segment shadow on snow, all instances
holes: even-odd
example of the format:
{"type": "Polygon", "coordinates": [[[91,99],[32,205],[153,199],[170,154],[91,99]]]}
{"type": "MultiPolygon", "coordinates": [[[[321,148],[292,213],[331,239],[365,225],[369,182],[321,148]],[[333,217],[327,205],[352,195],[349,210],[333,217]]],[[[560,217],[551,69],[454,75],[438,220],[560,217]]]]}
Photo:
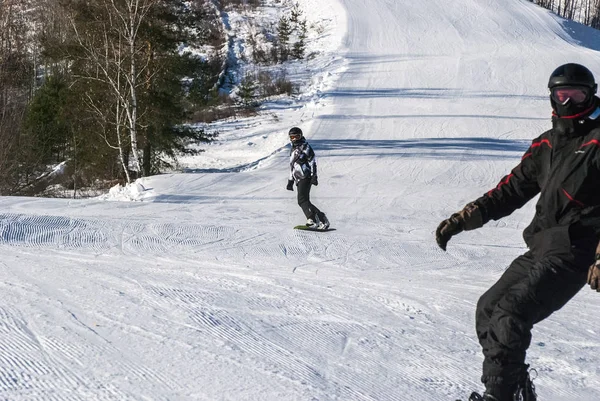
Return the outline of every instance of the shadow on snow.
{"type": "Polygon", "coordinates": [[[472,138],[440,138],[373,140],[345,139],[339,140],[310,140],[311,144],[317,152],[322,151],[331,152],[325,156],[337,157],[342,156],[381,156],[414,157],[444,159],[469,159],[473,160],[490,159],[512,159],[519,160],[519,155],[525,152],[531,143],[527,140],[511,140],[480,137],[472,138]]]}
{"type": "MultiPolygon", "coordinates": [[[[505,159],[518,161],[520,156],[529,147],[531,140],[510,140],[479,137],[471,138],[437,138],[374,140],[344,139],[337,140],[321,139],[309,139],[310,144],[317,152],[327,152],[319,157],[362,157],[366,156],[389,157],[414,157],[418,158],[474,160],[505,159]]],[[[289,148],[288,145],[279,149],[267,156],[256,161],[242,165],[228,168],[190,169],[183,170],[186,173],[232,173],[248,171],[259,167],[260,163],[289,148]]],[[[180,199],[176,196],[170,195],[161,195],[154,200],[155,202],[178,203],[190,201],[192,199],[180,199]]],[[[213,201],[208,197],[203,197],[194,201],[213,201]]]]}
{"type": "Polygon", "coordinates": [[[600,51],[600,34],[598,30],[574,21],[568,20],[555,16],[555,17],[562,26],[566,33],[581,46],[597,51],[600,51]]]}
{"type": "MultiPolygon", "coordinates": [[[[541,101],[547,101],[549,97],[540,95],[520,95],[508,93],[483,91],[476,91],[452,88],[390,88],[368,89],[345,89],[341,88],[323,92],[323,97],[348,97],[371,98],[384,98],[388,97],[399,98],[434,99],[468,99],[477,98],[508,99],[519,99],[541,101]]],[[[493,118],[495,116],[482,116],[480,117],[493,118]]],[[[451,116],[454,117],[462,117],[460,116],[451,116]]]]}

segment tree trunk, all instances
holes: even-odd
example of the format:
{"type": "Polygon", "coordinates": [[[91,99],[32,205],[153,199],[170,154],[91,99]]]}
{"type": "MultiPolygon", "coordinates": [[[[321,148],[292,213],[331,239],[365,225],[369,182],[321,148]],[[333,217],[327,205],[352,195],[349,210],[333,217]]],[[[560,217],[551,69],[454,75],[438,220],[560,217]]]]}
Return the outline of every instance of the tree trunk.
{"type": "Polygon", "coordinates": [[[138,173],[142,175],[142,169],[140,165],[138,148],[137,127],[137,117],[138,113],[137,96],[137,77],[135,44],[136,42],[136,22],[137,14],[131,13],[129,20],[129,36],[130,66],[130,86],[131,106],[130,133],[131,151],[134,165],[138,173]]]}

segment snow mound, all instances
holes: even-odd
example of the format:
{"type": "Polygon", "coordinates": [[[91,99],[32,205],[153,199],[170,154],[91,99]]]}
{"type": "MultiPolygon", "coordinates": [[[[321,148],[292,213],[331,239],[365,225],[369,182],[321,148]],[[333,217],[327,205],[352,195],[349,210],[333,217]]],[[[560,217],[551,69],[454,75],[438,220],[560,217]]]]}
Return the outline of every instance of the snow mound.
{"type": "Polygon", "coordinates": [[[112,187],[109,191],[110,192],[97,198],[101,200],[112,201],[142,201],[147,198],[153,195],[153,191],[145,188],[140,179],[139,179],[134,182],[124,185],[118,184],[112,187]]]}

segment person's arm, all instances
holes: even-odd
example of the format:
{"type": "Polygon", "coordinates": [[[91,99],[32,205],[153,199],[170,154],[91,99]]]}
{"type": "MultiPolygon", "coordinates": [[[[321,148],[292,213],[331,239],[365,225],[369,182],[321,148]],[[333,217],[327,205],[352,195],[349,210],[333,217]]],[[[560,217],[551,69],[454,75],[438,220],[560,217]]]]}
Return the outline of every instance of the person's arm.
{"type": "Polygon", "coordinates": [[[292,161],[291,160],[294,149],[292,148],[290,152],[290,157],[289,155],[290,161],[290,165],[288,178],[288,182],[286,188],[288,190],[293,191],[294,178],[293,176],[294,166],[294,162],[292,161]]]}
{"type": "Polygon", "coordinates": [[[537,169],[534,157],[534,149],[542,145],[550,145],[537,138],[523,156],[520,163],[512,170],[510,174],[504,177],[496,187],[475,201],[468,204],[459,212],[453,214],[447,219],[441,222],[436,231],[436,240],[441,249],[446,250],[447,243],[453,236],[463,231],[473,230],[481,227],[491,219],[497,220],[511,213],[522,206],[539,193],[540,189],[537,180],[537,169]]]}
{"type": "Polygon", "coordinates": [[[534,153],[536,148],[542,146],[550,146],[548,140],[538,138],[532,142],[532,144],[522,157],[521,162],[516,167],[512,169],[511,173],[502,178],[496,187],[489,191],[474,202],[482,210],[483,224],[491,220],[497,220],[510,214],[521,207],[538,194],[540,190],[537,180],[537,170],[534,153]]]}
{"type": "Polygon", "coordinates": [[[316,159],[316,155],[314,151],[310,145],[307,145],[305,152],[307,159],[307,161],[310,167],[311,173],[311,184],[317,186],[318,184],[317,164],[316,159]]]}
{"type": "Polygon", "coordinates": [[[313,178],[314,181],[316,181],[318,175],[317,172],[317,166],[316,155],[314,151],[310,145],[308,145],[305,152],[307,157],[307,160],[310,166],[311,170],[311,174],[313,178]]]}

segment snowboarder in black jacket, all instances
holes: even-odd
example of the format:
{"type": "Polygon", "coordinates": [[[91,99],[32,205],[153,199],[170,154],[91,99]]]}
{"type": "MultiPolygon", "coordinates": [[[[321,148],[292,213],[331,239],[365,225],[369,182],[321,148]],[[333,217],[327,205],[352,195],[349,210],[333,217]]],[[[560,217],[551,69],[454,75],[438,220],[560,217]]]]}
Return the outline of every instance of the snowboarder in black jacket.
{"type": "Polygon", "coordinates": [[[596,97],[597,85],[591,71],[582,65],[570,63],[558,67],[551,75],[549,81],[550,99],[553,110],[551,129],[534,139],[518,165],[490,191],[441,223],[436,232],[437,243],[444,251],[450,238],[464,230],[477,229],[489,221],[507,216],[539,194],[532,223],[524,230],[524,239],[529,249],[526,253],[516,258],[500,278],[478,301],[476,312],[476,330],[484,356],[482,380],[486,388],[483,396],[473,392],[469,400],[504,401],[522,400],[529,401],[537,399],[525,363],[526,351],[530,345],[532,326],[561,308],[587,283],[594,289],[598,289],[600,280],[600,99],[596,97]]]}
{"type": "Polygon", "coordinates": [[[292,145],[290,153],[290,172],[288,182],[286,189],[292,191],[294,183],[296,183],[298,196],[297,200],[307,219],[306,227],[324,230],[328,228],[330,224],[325,214],[310,202],[310,190],[312,185],[318,185],[316,156],[312,148],[304,137],[301,129],[297,127],[293,127],[289,131],[288,135],[292,145]]]}

